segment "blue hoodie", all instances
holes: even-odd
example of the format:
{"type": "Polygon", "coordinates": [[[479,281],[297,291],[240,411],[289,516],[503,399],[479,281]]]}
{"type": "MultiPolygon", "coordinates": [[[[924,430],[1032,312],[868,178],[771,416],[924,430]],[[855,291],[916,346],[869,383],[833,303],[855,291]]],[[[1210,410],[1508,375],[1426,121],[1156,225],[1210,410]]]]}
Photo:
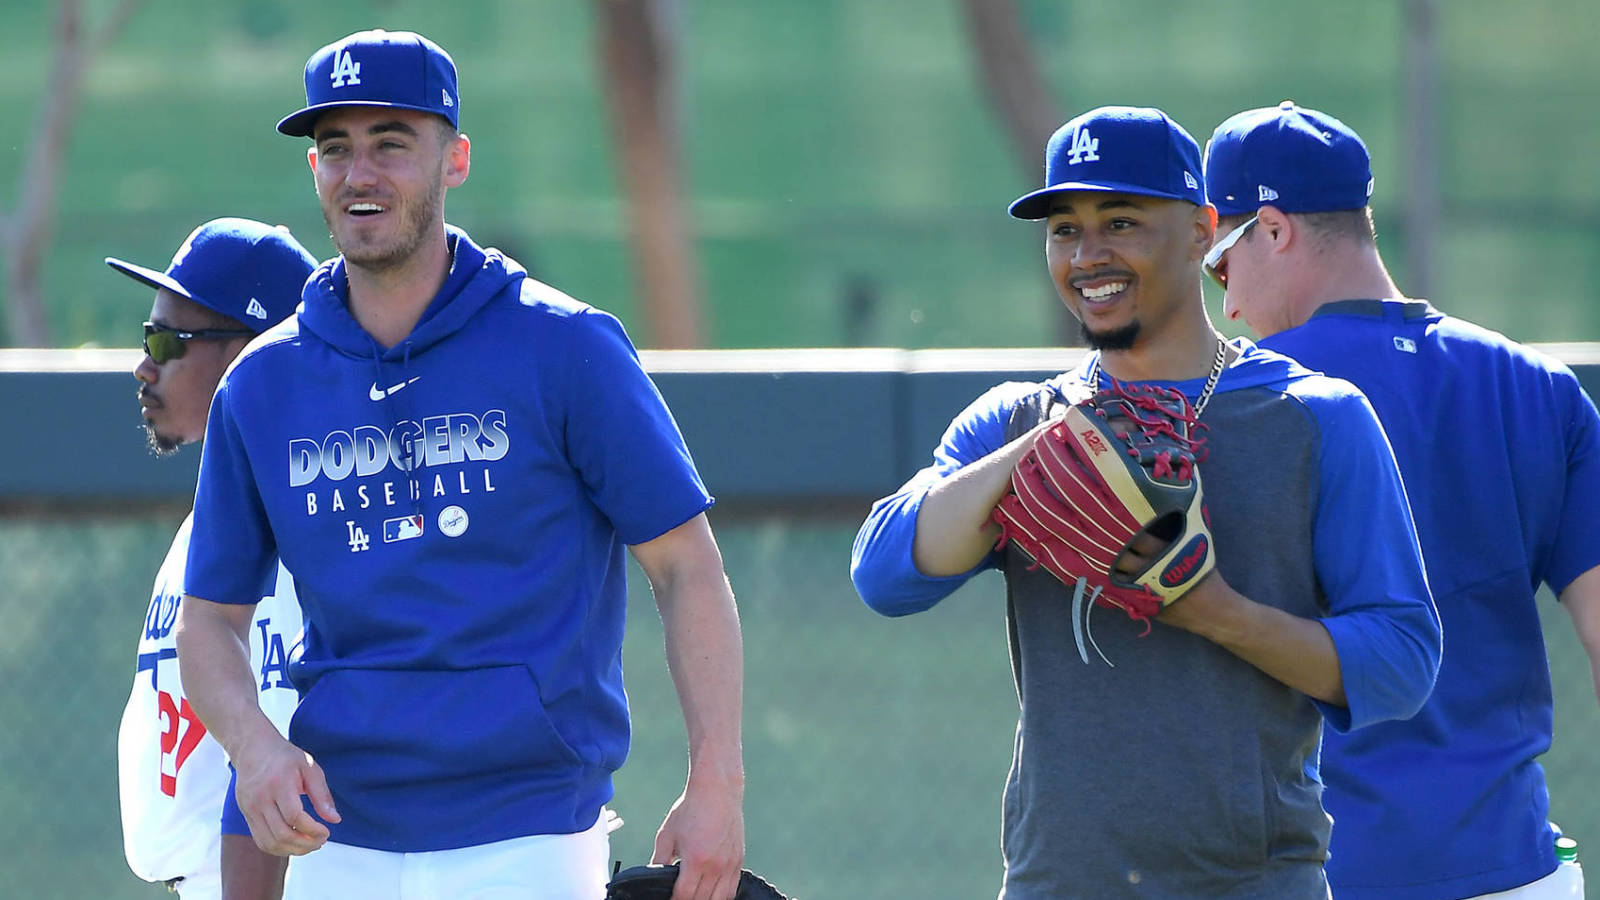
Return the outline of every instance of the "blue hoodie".
{"type": "Polygon", "coordinates": [[[187,592],[220,603],[251,603],[260,596],[276,554],[294,575],[307,622],[304,649],[289,670],[302,699],[289,738],[322,765],[343,821],[329,827],[339,843],[403,852],[451,849],[533,834],[578,832],[594,824],[628,748],[629,724],[621,668],[626,573],[623,546],[651,541],[711,506],[675,423],[618,321],[529,277],[515,262],[450,228],[453,269],[408,339],[385,351],[350,316],[343,259],[325,262],[306,284],[301,311],[251,344],[225,375],[213,402],[197,492],[187,592]]]}

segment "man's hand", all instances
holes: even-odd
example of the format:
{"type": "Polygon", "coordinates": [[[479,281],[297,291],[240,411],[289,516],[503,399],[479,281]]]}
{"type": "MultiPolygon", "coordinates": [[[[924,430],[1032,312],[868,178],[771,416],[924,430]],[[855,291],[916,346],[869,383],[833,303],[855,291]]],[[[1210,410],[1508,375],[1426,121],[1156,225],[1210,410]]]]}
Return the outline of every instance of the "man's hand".
{"type": "Polygon", "coordinates": [[[250,744],[239,749],[233,761],[237,770],[236,798],[257,845],[265,852],[280,856],[303,855],[321,847],[330,835],[329,829],[306,811],[301,800],[302,795],[308,796],[321,819],[336,823],[340,821],[322,770],[309,755],[283,738],[274,730],[264,731],[250,744]]]}
{"type": "Polygon", "coordinates": [[[671,900],[732,900],[737,892],[745,849],[744,825],[742,812],[743,780],[720,780],[698,779],[691,774],[688,786],[670,810],[657,835],[651,862],[655,864],[679,863],[681,868],[671,900]]]}

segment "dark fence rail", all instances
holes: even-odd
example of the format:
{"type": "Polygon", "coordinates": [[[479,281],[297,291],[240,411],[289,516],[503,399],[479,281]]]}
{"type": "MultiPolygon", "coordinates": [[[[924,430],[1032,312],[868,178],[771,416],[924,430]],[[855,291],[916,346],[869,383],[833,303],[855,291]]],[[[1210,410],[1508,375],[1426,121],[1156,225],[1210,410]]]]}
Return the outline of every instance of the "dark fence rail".
{"type": "MultiPolygon", "coordinates": [[[[1003,380],[1037,380],[1073,366],[1082,352],[1078,349],[896,350],[888,348],[730,351],[643,351],[641,356],[675,414],[708,486],[724,503],[799,506],[868,500],[891,490],[927,461],[948,420],[981,392],[1003,380]]],[[[152,500],[179,500],[192,491],[199,450],[186,447],[175,460],[156,460],[145,450],[131,374],[140,357],[134,350],[0,350],[0,395],[7,396],[16,432],[0,445],[0,502],[102,504],[152,500]]],[[[1600,388],[1600,344],[1545,344],[1539,347],[1571,365],[1592,395],[1600,388]]]]}

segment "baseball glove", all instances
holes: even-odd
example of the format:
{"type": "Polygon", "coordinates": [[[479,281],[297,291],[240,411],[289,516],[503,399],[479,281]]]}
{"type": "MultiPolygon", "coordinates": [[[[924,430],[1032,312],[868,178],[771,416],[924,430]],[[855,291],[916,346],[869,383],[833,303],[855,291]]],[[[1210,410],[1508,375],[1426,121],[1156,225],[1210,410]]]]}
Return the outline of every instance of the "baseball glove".
{"type": "Polygon", "coordinates": [[[1011,542],[1075,591],[1076,604],[1092,589],[1091,603],[1121,609],[1150,628],[1148,620],[1187,592],[1215,567],[1198,465],[1205,458],[1204,429],[1187,398],[1178,391],[1158,386],[1114,383],[1068,409],[1063,417],[1041,431],[1012,473],[1010,491],[1002,498],[991,517],[1002,529],[997,549],[1011,542]]]}
{"type": "MultiPolygon", "coordinates": [[[[619,862],[607,889],[606,900],[670,900],[679,870],[678,865],[650,865],[636,866],[622,870],[619,862]]],[[[768,882],[746,869],[742,870],[735,900],[789,900],[768,882]]]]}

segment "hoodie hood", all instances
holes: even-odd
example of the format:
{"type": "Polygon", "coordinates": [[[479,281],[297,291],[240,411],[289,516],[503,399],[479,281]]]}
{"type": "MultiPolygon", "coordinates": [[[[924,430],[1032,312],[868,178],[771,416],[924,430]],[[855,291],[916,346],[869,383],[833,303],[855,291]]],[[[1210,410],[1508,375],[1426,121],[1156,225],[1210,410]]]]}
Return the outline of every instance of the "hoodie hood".
{"type": "Polygon", "coordinates": [[[448,277],[408,337],[384,351],[353,317],[348,307],[348,281],[343,256],[322,263],[312,274],[304,289],[304,305],[298,316],[301,327],[347,355],[395,362],[417,355],[457,331],[505,287],[527,277],[527,271],[497,250],[479,248],[464,231],[446,224],[446,237],[452,253],[452,263],[448,277]]]}

